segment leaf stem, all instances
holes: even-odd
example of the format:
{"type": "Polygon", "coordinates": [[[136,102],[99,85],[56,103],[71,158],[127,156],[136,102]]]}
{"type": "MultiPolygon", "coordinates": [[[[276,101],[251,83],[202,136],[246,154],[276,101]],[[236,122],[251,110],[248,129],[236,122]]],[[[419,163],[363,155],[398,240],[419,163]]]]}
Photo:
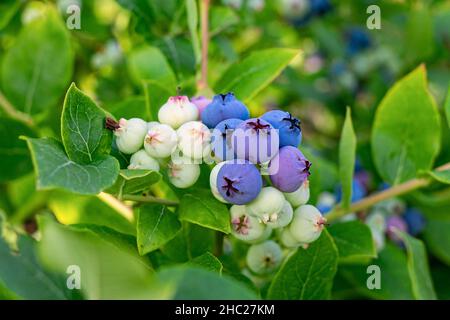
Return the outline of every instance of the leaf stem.
{"type": "MultiPolygon", "coordinates": [[[[387,199],[402,195],[410,192],[427,186],[431,183],[432,179],[423,177],[424,178],[416,178],[405,182],[401,184],[397,185],[385,190],[371,195],[357,202],[353,203],[347,208],[336,206],[326,217],[328,222],[334,221],[348,214],[355,212],[361,211],[365,209],[369,208],[378,203],[387,199]]],[[[441,171],[450,170],[450,163],[448,163],[435,169],[437,171],[441,171]]]]}
{"type": "Polygon", "coordinates": [[[209,35],[209,21],[208,17],[209,11],[210,0],[201,0],[200,12],[201,24],[201,73],[200,78],[197,84],[198,90],[202,90],[208,87],[208,79],[207,81],[208,73],[208,57],[209,35]]]}
{"type": "Polygon", "coordinates": [[[133,210],[128,206],[118,199],[113,196],[113,195],[103,192],[102,192],[96,196],[128,220],[133,222],[134,218],[133,210]]]}
{"type": "Polygon", "coordinates": [[[124,200],[139,202],[148,203],[156,203],[165,205],[170,206],[178,206],[180,202],[171,200],[165,199],[160,198],[149,195],[123,195],[122,198],[124,200]]]}
{"type": "Polygon", "coordinates": [[[34,123],[33,119],[29,115],[18,110],[17,110],[5,96],[1,90],[0,92],[0,105],[5,113],[10,117],[23,123],[31,127],[34,127],[34,123]]]}
{"type": "Polygon", "coordinates": [[[216,237],[215,242],[214,255],[217,257],[221,257],[219,256],[223,255],[224,237],[224,233],[220,232],[221,231],[216,231],[216,237]]]}

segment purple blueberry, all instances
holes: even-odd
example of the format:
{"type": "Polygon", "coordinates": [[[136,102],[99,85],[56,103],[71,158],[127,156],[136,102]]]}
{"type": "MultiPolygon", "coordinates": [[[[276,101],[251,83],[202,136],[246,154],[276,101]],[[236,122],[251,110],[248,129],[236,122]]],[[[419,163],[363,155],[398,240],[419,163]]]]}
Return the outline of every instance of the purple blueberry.
{"type": "Polygon", "coordinates": [[[262,185],[262,178],[258,170],[255,165],[247,161],[241,160],[229,160],[220,169],[217,178],[217,188],[221,196],[227,201],[233,204],[241,205],[246,204],[255,199],[261,191],[262,185]]]}
{"type": "Polygon", "coordinates": [[[270,162],[268,170],[273,186],[283,192],[293,192],[298,189],[309,176],[310,172],[311,162],[307,160],[300,150],[291,146],[285,146],[279,150],[279,153],[270,162]]]}
{"type": "Polygon", "coordinates": [[[400,216],[396,215],[391,215],[393,216],[388,217],[386,221],[386,228],[388,237],[393,241],[397,243],[402,243],[401,239],[395,234],[394,230],[397,229],[404,232],[408,232],[408,228],[406,223],[400,216]]]}
{"type": "Polygon", "coordinates": [[[297,147],[301,142],[302,135],[300,125],[300,120],[294,117],[288,112],[283,111],[279,110],[273,110],[264,114],[261,118],[265,120],[271,124],[274,128],[278,130],[280,141],[279,145],[282,147],[290,145],[291,146],[297,147]]]}
{"type": "Polygon", "coordinates": [[[228,93],[226,94],[221,94],[215,95],[212,102],[208,104],[201,114],[201,118],[203,122],[206,126],[210,128],[214,128],[218,123],[224,120],[234,118],[245,120],[249,118],[249,112],[246,106],[240,101],[236,99],[233,93],[228,93]]]}
{"type": "MultiPolygon", "coordinates": [[[[191,101],[198,109],[200,117],[203,111],[212,101],[212,100],[202,96],[191,97],[191,101]]],[[[201,117],[200,118],[201,120],[201,117]]]]}
{"type": "Polygon", "coordinates": [[[409,233],[414,236],[415,236],[421,233],[425,227],[426,223],[426,219],[425,218],[421,212],[414,208],[410,208],[404,213],[403,217],[407,225],[409,233]]]}
{"type": "Polygon", "coordinates": [[[232,135],[234,131],[239,124],[244,121],[240,119],[236,119],[232,118],[232,119],[223,120],[215,127],[212,134],[211,143],[212,150],[214,153],[214,157],[221,161],[235,159],[234,152],[232,146],[232,135]]]}
{"type": "Polygon", "coordinates": [[[232,136],[232,147],[238,159],[244,159],[256,164],[265,163],[272,159],[278,152],[279,146],[279,138],[278,131],[274,129],[270,123],[260,118],[253,118],[242,122],[239,126],[237,126],[232,136]]]}

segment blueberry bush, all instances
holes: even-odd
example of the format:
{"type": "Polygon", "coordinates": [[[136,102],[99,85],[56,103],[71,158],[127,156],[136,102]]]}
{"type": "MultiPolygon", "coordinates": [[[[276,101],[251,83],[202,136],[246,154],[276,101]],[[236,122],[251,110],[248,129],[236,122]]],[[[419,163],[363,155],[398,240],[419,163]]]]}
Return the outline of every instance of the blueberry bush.
{"type": "Polygon", "coordinates": [[[74,0],[40,1],[5,0],[0,5],[0,299],[450,299],[450,4],[446,1],[352,1],[314,0],[74,0]]]}

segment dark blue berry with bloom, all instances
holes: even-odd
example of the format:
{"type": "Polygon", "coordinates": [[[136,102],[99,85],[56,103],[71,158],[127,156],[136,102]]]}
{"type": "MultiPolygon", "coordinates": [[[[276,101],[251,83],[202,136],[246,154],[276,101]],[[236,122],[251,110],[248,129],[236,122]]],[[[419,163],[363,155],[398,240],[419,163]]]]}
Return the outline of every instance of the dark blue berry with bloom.
{"type": "Polygon", "coordinates": [[[271,124],[274,128],[278,130],[280,141],[280,147],[288,146],[292,146],[297,147],[301,142],[302,134],[300,124],[300,120],[294,117],[288,112],[283,111],[279,110],[273,110],[264,114],[261,118],[265,120],[271,124]]]}
{"type": "Polygon", "coordinates": [[[201,114],[202,121],[206,126],[210,128],[214,128],[220,122],[224,120],[234,118],[243,120],[247,120],[249,117],[249,111],[245,105],[241,101],[237,100],[233,93],[229,93],[225,94],[221,94],[215,95],[212,102],[208,105],[206,107],[201,114]]]}

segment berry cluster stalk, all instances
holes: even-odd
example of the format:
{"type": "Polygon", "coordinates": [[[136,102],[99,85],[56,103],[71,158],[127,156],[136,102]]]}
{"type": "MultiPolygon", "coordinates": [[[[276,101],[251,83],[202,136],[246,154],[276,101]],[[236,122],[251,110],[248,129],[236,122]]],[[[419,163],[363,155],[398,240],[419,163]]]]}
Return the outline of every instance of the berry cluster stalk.
{"type": "Polygon", "coordinates": [[[202,0],[200,5],[201,27],[201,73],[200,78],[198,82],[198,90],[202,90],[209,87],[208,86],[207,76],[208,72],[208,57],[209,35],[209,10],[210,0],[202,0]]]}
{"type": "Polygon", "coordinates": [[[18,111],[9,101],[0,90],[0,105],[5,113],[10,117],[23,123],[31,127],[34,127],[34,123],[32,118],[28,114],[18,111]]]}
{"type": "MultiPolygon", "coordinates": [[[[427,177],[423,177],[410,180],[380,192],[372,195],[352,204],[349,208],[343,208],[338,206],[333,209],[327,216],[328,222],[334,221],[350,213],[361,211],[367,209],[380,202],[394,197],[399,196],[424,187],[428,186],[432,181],[432,179],[427,177]]],[[[435,171],[443,171],[450,170],[450,163],[448,163],[435,169],[435,171]]]]}

